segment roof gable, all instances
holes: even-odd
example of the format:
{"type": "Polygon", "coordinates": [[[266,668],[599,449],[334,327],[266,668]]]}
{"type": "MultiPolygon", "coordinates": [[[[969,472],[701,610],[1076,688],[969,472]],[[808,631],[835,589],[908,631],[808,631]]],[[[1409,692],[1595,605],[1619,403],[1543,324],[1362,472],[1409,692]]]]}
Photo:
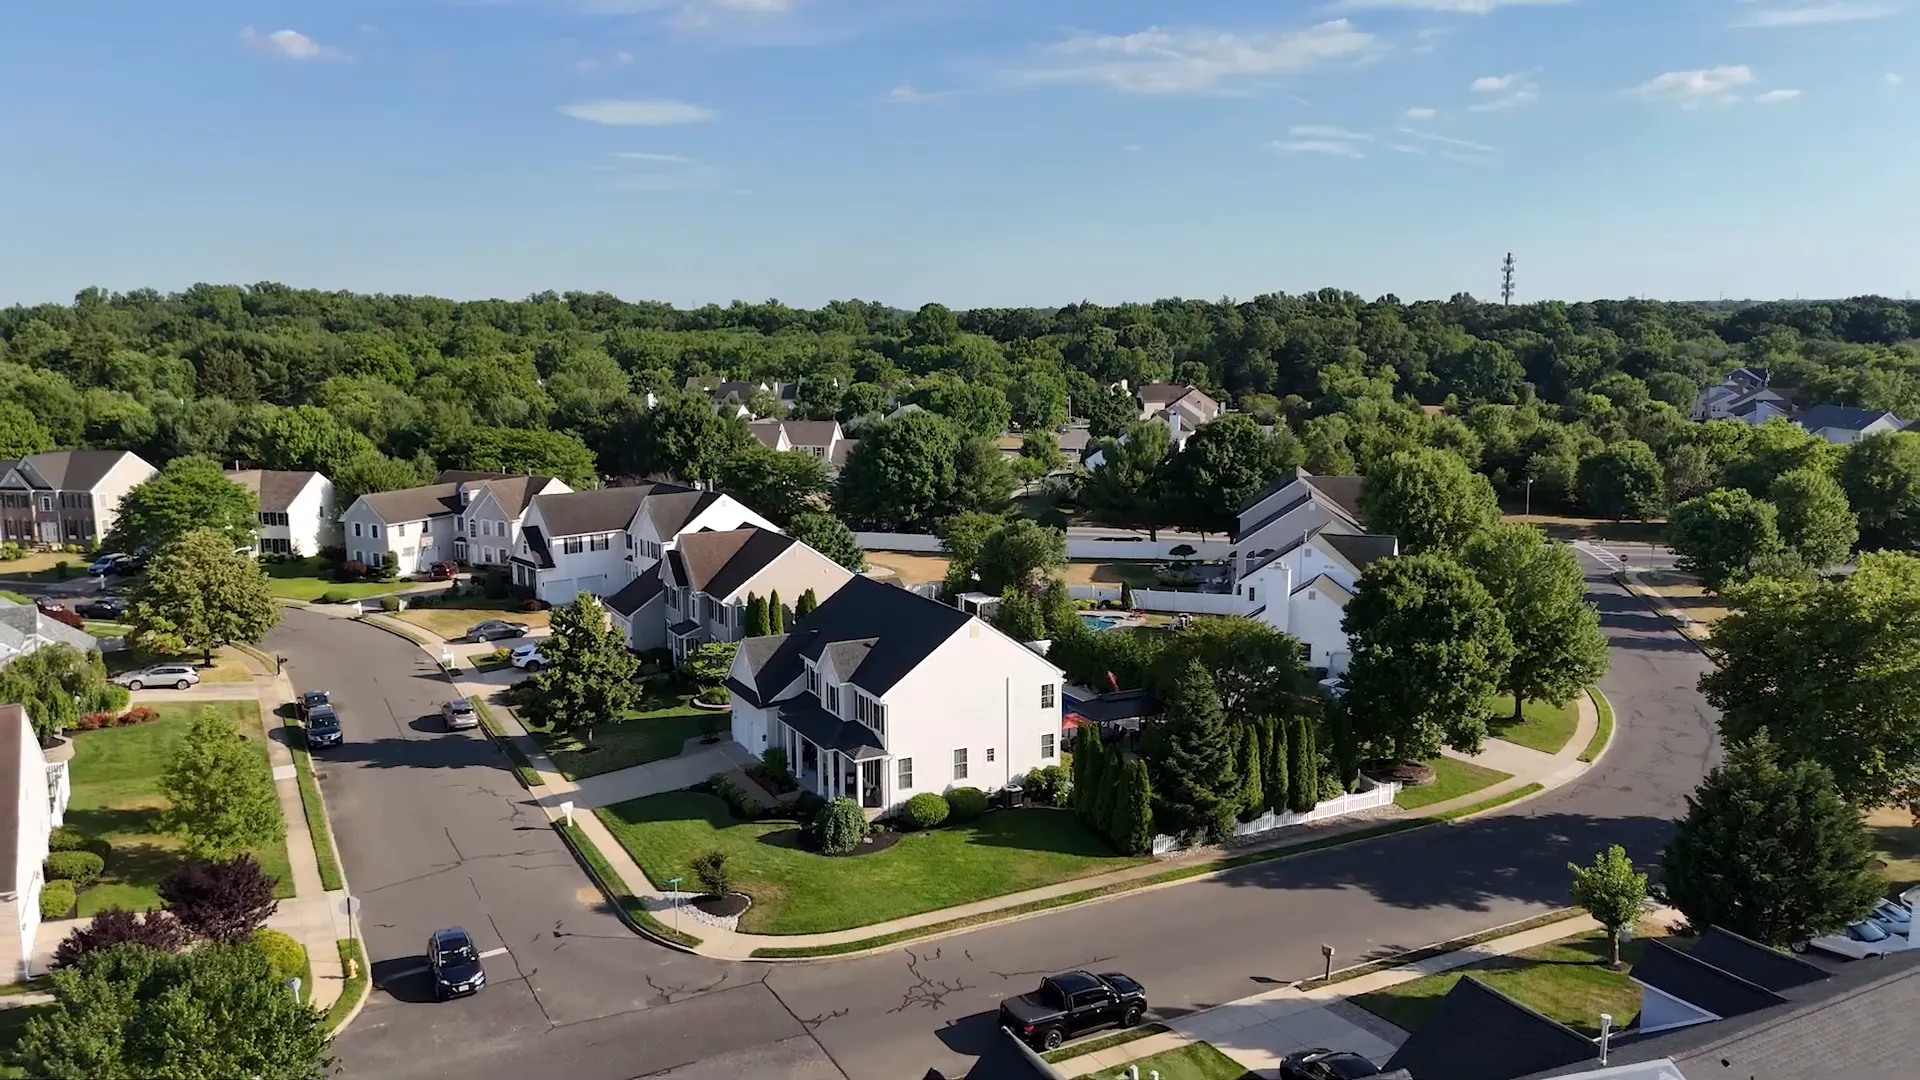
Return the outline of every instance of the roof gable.
{"type": "Polygon", "coordinates": [[[1752,1012],[1783,1003],[1785,999],[1771,991],[1657,940],[1648,940],[1630,975],[1634,981],[1721,1018],[1752,1012]]]}
{"type": "Polygon", "coordinates": [[[541,494],[534,497],[530,506],[538,512],[547,536],[551,538],[620,531],[628,528],[645,500],[655,493],[680,493],[691,489],[655,481],[630,486],[541,494]]]}
{"type": "Polygon", "coordinates": [[[833,643],[870,639],[874,642],[850,680],[872,695],[882,696],[973,619],[967,613],[902,589],[857,574],[796,624],[758,670],[754,686],[763,699],[770,699],[800,676],[804,660],[818,662],[823,651],[833,643]]]}
{"type": "Polygon", "coordinates": [[[1597,1059],[1597,1046],[1578,1033],[1468,976],[1462,977],[1423,1024],[1395,1053],[1386,1065],[1388,1069],[1405,1069],[1420,1080],[1508,1080],[1552,1068],[1597,1059]]]}
{"type": "Polygon", "coordinates": [[[62,450],[32,455],[23,460],[45,481],[47,486],[57,490],[78,491],[91,490],[115,467],[123,460],[134,455],[125,450],[62,450]]]}
{"type": "Polygon", "coordinates": [[[261,512],[286,512],[320,474],[312,471],[260,470],[240,470],[225,472],[228,479],[246,488],[256,495],[261,512]]]}
{"type": "Polygon", "coordinates": [[[722,599],[731,595],[769,565],[775,558],[799,542],[790,536],[750,526],[744,528],[722,531],[701,531],[682,536],[676,548],[675,572],[680,584],[722,599]]]}
{"type": "Polygon", "coordinates": [[[1827,971],[1799,957],[1784,953],[1717,927],[1710,926],[1687,952],[1691,957],[1769,990],[1777,992],[1821,981],[1830,977],[1827,971]]]}
{"type": "Polygon", "coordinates": [[[1823,404],[1810,407],[1800,416],[1798,423],[1808,431],[1827,429],[1862,431],[1884,419],[1896,427],[1901,426],[1901,421],[1888,412],[1833,404],[1823,404]]]}

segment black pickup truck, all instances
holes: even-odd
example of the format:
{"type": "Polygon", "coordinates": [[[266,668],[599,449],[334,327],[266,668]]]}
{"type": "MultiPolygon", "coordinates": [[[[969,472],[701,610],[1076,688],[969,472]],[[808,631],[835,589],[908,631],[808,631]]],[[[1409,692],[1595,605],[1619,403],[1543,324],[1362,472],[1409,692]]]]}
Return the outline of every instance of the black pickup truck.
{"type": "Polygon", "coordinates": [[[999,1009],[1000,1024],[1038,1050],[1054,1050],[1065,1041],[1104,1027],[1130,1027],[1138,1024],[1147,1006],[1145,989],[1128,976],[1112,972],[1096,974],[1083,971],[1072,971],[1045,977],[1037,991],[1004,1000],[999,1009]]]}

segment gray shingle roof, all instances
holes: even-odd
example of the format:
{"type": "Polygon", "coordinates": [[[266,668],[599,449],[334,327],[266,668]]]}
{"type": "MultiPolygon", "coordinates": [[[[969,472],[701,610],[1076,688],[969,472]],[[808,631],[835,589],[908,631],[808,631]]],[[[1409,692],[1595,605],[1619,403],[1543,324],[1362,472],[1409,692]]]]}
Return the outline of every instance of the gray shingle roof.
{"type": "Polygon", "coordinates": [[[767,567],[775,558],[799,542],[792,537],[754,527],[719,532],[703,531],[681,536],[676,548],[675,574],[680,583],[719,599],[730,595],[767,567]]]}
{"type": "Polygon", "coordinates": [[[1646,942],[1644,950],[1632,970],[1632,979],[1720,1017],[1737,1016],[1783,1003],[1785,999],[1768,989],[1654,939],[1646,942]]]}
{"type": "Polygon", "coordinates": [[[1317,535],[1358,570],[1363,572],[1375,561],[1394,556],[1398,547],[1397,537],[1379,534],[1343,534],[1323,531],[1317,535]]]}
{"type": "Polygon", "coordinates": [[[0,598],[0,645],[4,645],[8,653],[23,653],[39,646],[35,641],[68,644],[83,652],[98,649],[98,642],[92,635],[59,622],[43,614],[32,604],[24,605],[0,598]]]}
{"type": "Polygon", "coordinates": [[[769,701],[802,674],[804,660],[818,661],[823,650],[836,642],[873,638],[874,644],[850,680],[869,693],[882,696],[969,621],[970,615],[944,604],[857,574],[796,624],[756,672],[753,700],[769,701]]]}
{"type": "Polygon", "coordinates": [[[318,473],[310,471],[255,470],[226,471],[226,477],[256,494],[261,512],[285,512],[318,473]]]}
{"type": "Polygon", "coordinates": [[[1837,429],[1851,431],[1860,431],[1885,417],[1898,428],[1903,422],[1889,412],[1832,404],[1822,404],[1809,407],[1796,421],[1807,431],[1816,431],[1824,429],[1837,429]]]}
{"type": "Polygon", "coordinates": [[[661,564],[655,563],[607,599],[607,605],[622,616],[629,617],[662,595],[664,588],[661,576],[661,564]]]}
{"type": "Polygon", "coordinates": [[[125,458],[134,456],[129,450],[60,450],[31,455],[22,460],[47,483],[50,490],[88,491],[98,484],[102,478],[125,458]]]}
{"type": "Polygon", "coordinates": [[[674,492],[656,494],[643,502],[642,511],[653,524],[657,535],[663,539],[675,536],[696,516],[720,498],[718,493],[707,491],[683,490],[674,492]]]}
{"type": "Polygon", "coordinates": [[[537,496],[531,501],[538,506],[547,536],[553,538],[620,531],[628,527],[646,499],[653,495],[684,493],[693,490],[682,486],[654,481],[627,486],[570,492],[557,492],[537,496]]]}
{"type": "Polygon", "coordinates": [[[475,488],[474,499],[479,499],[479,487],[489,492],[509,516],[519,516],[537,493],[555,480],[551,476],[512,476],[501,474],[447,472],[442,474],[442,482],[421,487],[363,495],[368,506],[385,522],[400,523],[459,513],[464,508],[459,494],[463,484],[475,488]]]}
{"type": "Polygon", "coordinates": [[[1690,956],[1769,990],[1782,991],[1825,980],[1831,976],[1829,972],[1799,957],[1773,949],[1717,927],[1709,927],[1687,951],[1690,956]]]}

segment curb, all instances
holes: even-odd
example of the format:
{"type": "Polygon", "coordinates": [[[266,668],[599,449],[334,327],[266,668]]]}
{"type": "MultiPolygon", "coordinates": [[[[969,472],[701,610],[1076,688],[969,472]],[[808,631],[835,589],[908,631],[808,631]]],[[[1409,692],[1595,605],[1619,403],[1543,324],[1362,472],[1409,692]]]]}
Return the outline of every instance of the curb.
{"type": "Polygon", "coordinates": [[[1618,711],[1614,709],[1611,700],[1597,684],[1588,687],[1586,692],[1593,701],[1597,709],[1604,703],[1607,713],[1612,719],[1606,742],[1602,744],[1599,750],[1588,760],[1583,763],[1590,769],[1600,763],[1618,739],[1622,723],[1618,711]]]}
{"type": "Polygon", "coordinates": [[[338,1023],[327,1032],[330,1040],[346,1030],[357,1018],[368,1002],[375,987],[373,982],[370,957],[362,940],[357,938],[350,938],[355,944],[360,955],[359,959],[366,962],[367,968],[358,998],[338,1023]]]}
{"type": "MultiPolygon", "coordinates": [[[[1631,579],[1627,571],[1615,571],[1614,580],[1631,595],[1640,600],[1655,614],[1666,620],[1681,638],[1692,645],[1717,666],[1718,662],[1704,642],[1686,632],[1685,625],[1669,607],[1660,603],[1657,597],[1642,591],[1644,586],[1631,579]]],[[[1616,726],[1619,719],[1616,713],[1616,726]]]]}
{"type": "MultiPolygon", "coordinates": [[[[580,868],[597,887],[620,920],[637,935],[655,944],[690,955],[707,955],[694,948],[656,934],[631,917],[625,906],[619,902],[609,884],[594,870],[589,861],[559,820],[550,819],[550,825],[566,846],[580,868]]],[[[735,962],[733,958],[720,958],[735,962]]]]}

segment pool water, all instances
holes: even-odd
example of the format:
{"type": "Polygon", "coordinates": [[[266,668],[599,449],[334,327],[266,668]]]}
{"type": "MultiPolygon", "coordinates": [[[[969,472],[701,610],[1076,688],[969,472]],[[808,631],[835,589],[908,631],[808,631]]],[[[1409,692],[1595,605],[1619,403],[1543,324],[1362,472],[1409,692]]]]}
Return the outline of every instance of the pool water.
{"type": "Polygon", "coordinates": [[[1082,612],[1081,617],[1086,623],[1089,629],[1096,631],[1111,629],[1123,621],[1125,617],[1114,615],[1101,615],[1082,612]]]}

